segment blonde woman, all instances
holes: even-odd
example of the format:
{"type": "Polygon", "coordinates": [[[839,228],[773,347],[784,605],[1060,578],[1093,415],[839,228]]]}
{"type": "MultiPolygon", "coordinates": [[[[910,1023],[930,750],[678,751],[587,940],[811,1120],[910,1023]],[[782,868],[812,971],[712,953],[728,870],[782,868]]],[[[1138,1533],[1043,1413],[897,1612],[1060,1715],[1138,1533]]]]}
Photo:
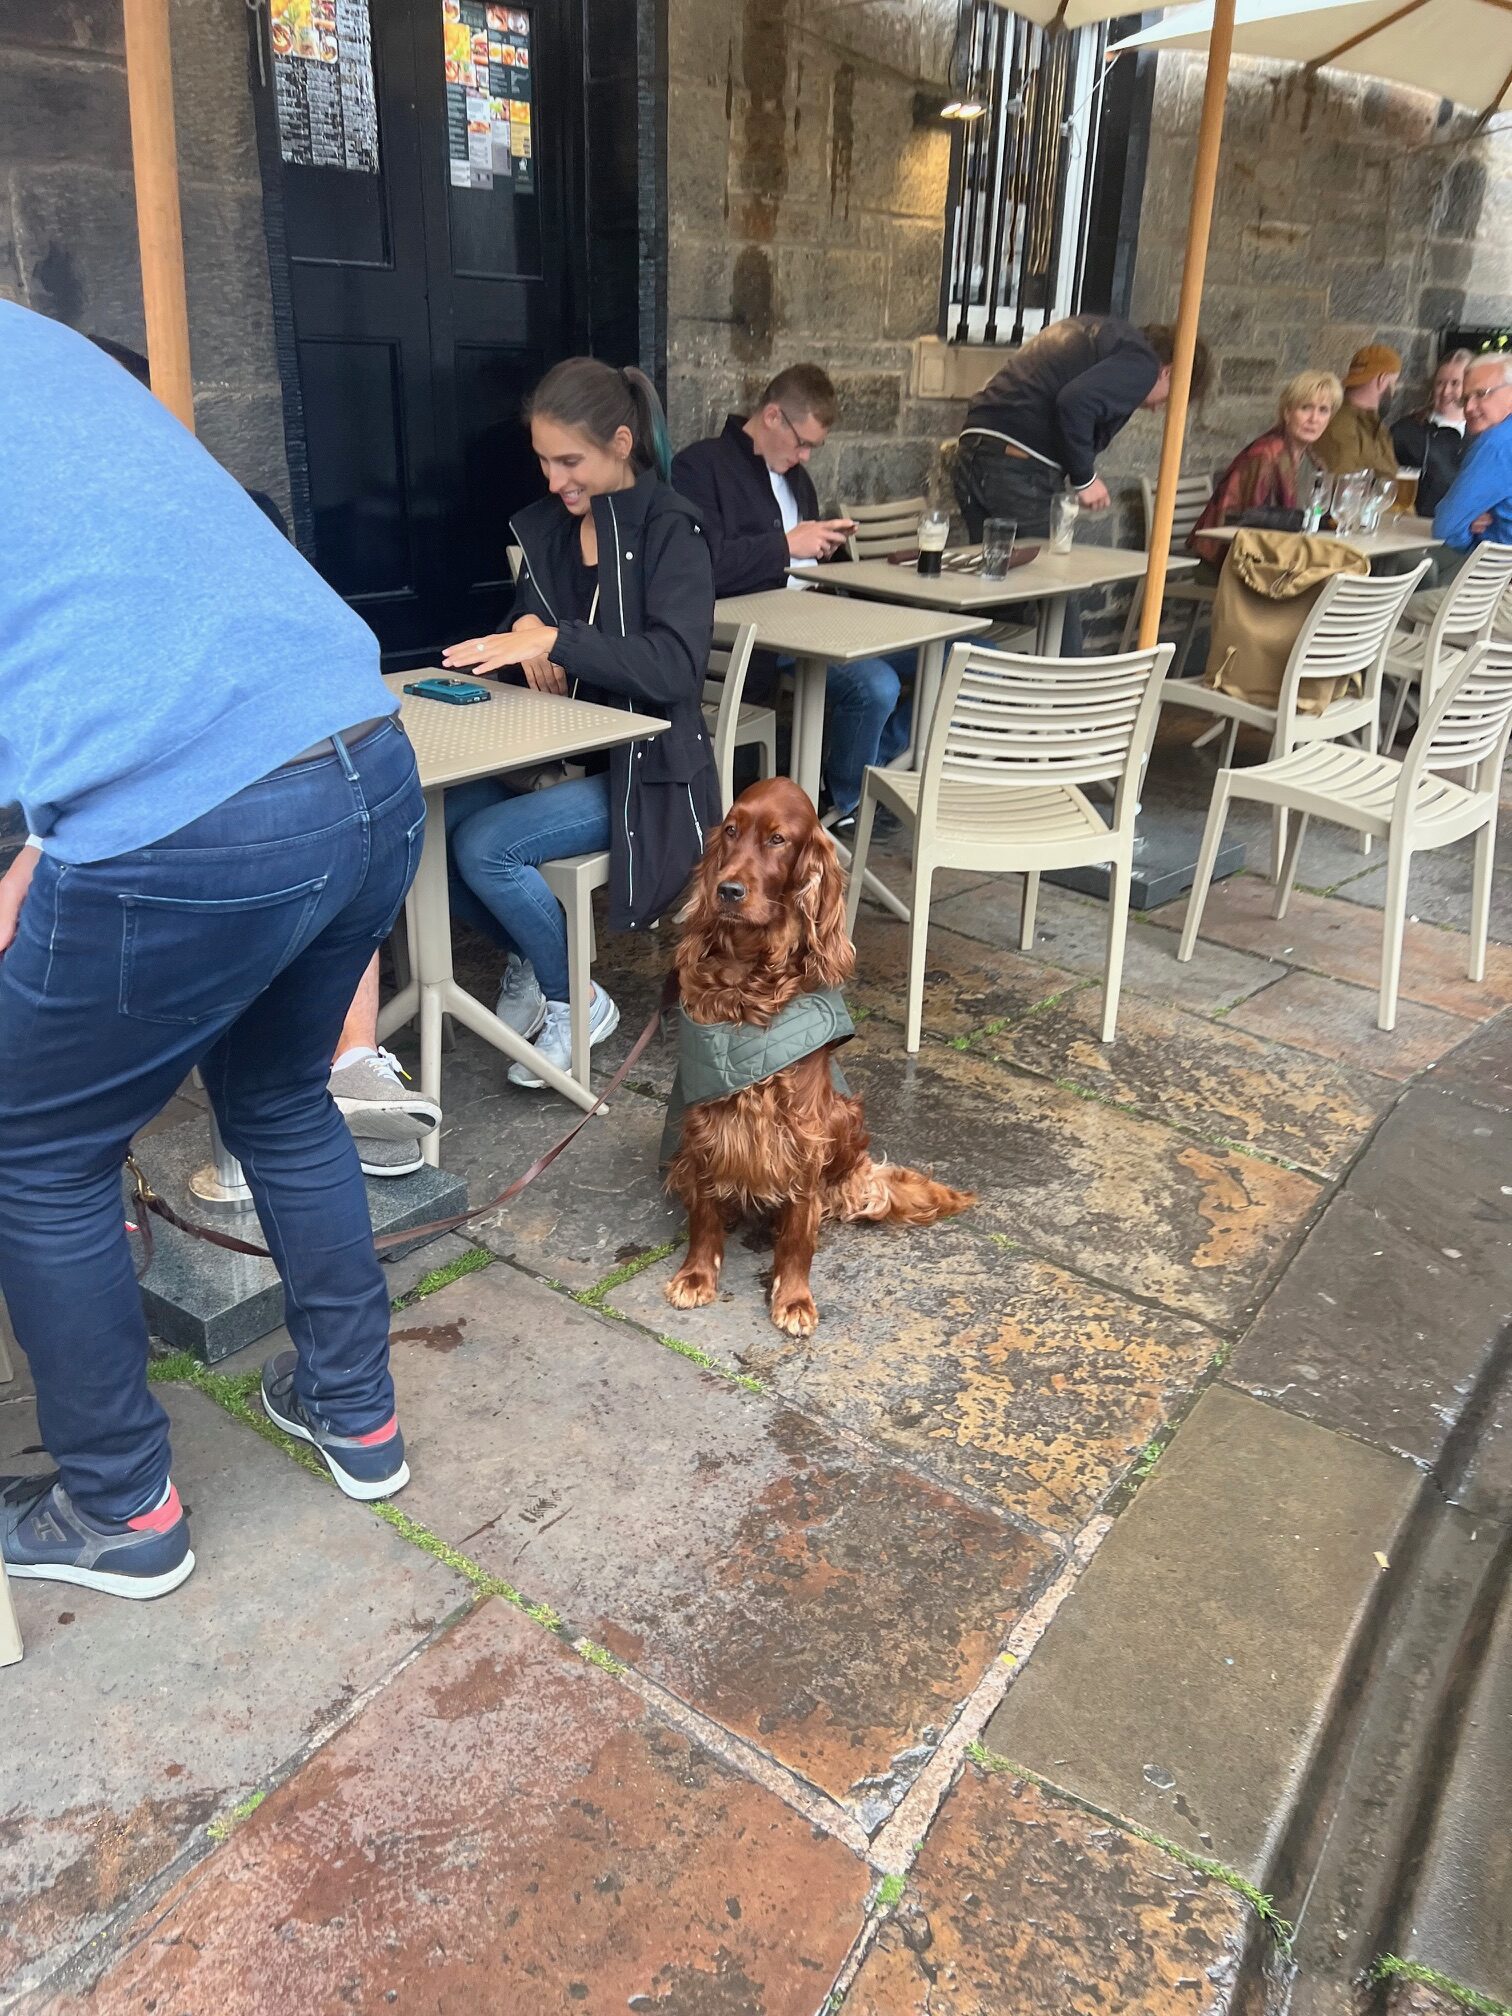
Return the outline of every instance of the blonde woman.
{"type": "Polygon", "coordinates": [[[1294,510],[1303,502],[1305,479],[1315,465],[1311,452],[1343,401],[1343,391],[1339,379],[1329,371],[1301,372],[1287,384],[1280,395],[1278,424],[1245,447],[1225,472],[1189,539],[1189,549],[1216,572],[1228,552],[1225,542],[1202,538],[1203,529],[1230,524],[1252,510],[1294,510]]]}

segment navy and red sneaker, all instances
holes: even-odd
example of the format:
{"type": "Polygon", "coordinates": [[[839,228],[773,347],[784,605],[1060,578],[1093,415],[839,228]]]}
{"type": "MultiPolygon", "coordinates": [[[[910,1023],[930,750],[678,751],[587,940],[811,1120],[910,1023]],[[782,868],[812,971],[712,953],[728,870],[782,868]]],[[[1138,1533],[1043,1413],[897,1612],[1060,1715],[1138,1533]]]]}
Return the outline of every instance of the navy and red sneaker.
{"type": "Polygon", "coordinates": [[[320,1427],[312,1420],[293,1389],[298,1354],[289,1349],[268,1360],[262,1371],[261,1396],[266,1415],[288,1435],[311,1443],[327,1465],[342,1492],[355,1500],[372,1501],[389,1497],[408,1483],[410,1474],[405,1458],[403,1438],[395,1416],[374,1430],[353,1436],[341,1435],[320,1427]]]}
{"type": "Polygon", "coordinates": [[[179,1586],[195,1568],[187,1520],[171,1480],[155,1507],[122,1523],[104,1522],[80,1512],[55,1473],[0,1477],[0,1551],[9,1577],[58,1581],[136,1600],[158,1597],[179,1586]]]}

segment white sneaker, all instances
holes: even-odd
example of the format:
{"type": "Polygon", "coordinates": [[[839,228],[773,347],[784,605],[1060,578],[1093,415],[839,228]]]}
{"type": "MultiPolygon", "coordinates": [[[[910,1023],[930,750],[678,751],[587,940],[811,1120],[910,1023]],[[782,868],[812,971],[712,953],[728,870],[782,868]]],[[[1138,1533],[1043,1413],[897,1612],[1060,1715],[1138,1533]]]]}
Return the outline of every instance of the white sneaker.
{"type": "Polygon", "coordinates": [[[546,1001],[531,964],[517,954],[509,954],[498,994],[495,1012],[499,1020],[527,1040],[534,1037],[546,1021],[546,1001]]]}
{"type": "MultiPolygon", "coordinates": [[[[547,1060],[566,1075],[571,1072],[571,1045],[570,1008],[567,1002],[546,1000],[544,1029],[536,1040],[536,1047],[547,1060]]],[[[603,988],[596,986],[590,1006],[589,1029],[590,1048],[595,1047],[614,1031],[620,1020],[619,1008],[603,988]]],[[[515,1085],[531,1089],[542,1089],[545,1081],[523,1062],[515,1062],[509,1069],[508,1080],[515,1085]]]]}

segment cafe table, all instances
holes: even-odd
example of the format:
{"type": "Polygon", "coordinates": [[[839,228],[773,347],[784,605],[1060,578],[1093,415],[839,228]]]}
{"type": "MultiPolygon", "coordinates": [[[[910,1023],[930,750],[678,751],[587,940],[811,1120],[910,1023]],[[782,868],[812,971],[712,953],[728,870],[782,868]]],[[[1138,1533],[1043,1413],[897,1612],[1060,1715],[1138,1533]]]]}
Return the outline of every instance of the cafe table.
{"type": "MultiPolygon", "coordinates": [[[[1388,518],[1377,532],[1346,535],[1333,531],[1324,531],[1307,535],[1348,544],[1369,558],[1393,556],[1422,552],[1443,543],[1434,536],[1431,519],[1401,516],[1388,518]]],[[[1201,537],[1229,543],[1241,528],[1236,526],[1204,528],[1201,537]]]]}
{"type": "MultiPolygon", "coordinates": [[[[552,1064],[456,981],[453,966],[444,807],[446,789],[484,777],[558,760],[571,760],[663,732],[669,725],[664,719],[479,679],[466,680],[489,694],[487,703],[455,705],[404,693],[404,686],[429,676],[462,677],[451,673],[416,671],[384,675],[386,684],[401,700],[401,722],[414,748],[427,814],[421,857],[407,904],[414,969],[406,985],[385,1005],[378,1022],[384,1037],[419,1016],[421,1037],[420,1088],[424,1096],[441,1103],[442,1017],[448,1013],[510,1059],[528,1062],[547,1085],[586,1110],[594,1104],[594,1095],[552,1064]]],[[[424,1159],[434,1167],[439,1157],[439,1129],[432,1129],[423,1142],[424,1159]]]]}
{"type": "MultiPolygon", "coordinates": [[[[822,589],[905,603],[916,607],[974,613],[1027,603],[1037,604],[1036,652],[1045,656],[1059,656],[1067,597],[1094,589],[1143,579],[1148,570],[1149,554],[1142,550],[1078,544],[1058,555],[1041,543],[1032,559],[1015,566],[1000,580],[984,581],[974,564],[950,566],[952,560],[976,563],[980,547],[950,549],[940,576],[922,577],[911,562],[897,563],[885,559],[837,562],[812,569],[804,576],[822,589]]],[[[1198,562],[1189,556],[1172,555],[1167,572],[1172,575],[1194,570],[1198,562]]]]}
{"type": "MultiPolygon", "coordinates": [[[[989,628],[988,621],[945,606],[891,607],[858,598],[844,598],[783,588],[721,599],[715,606],[715,621],[724,624],[752,624],[758,648],[792,660],[795,684],[791,775],[817,806],[820,793],[827,666],[876,657],[892,658],[909,651],[917,652],[919,668],[910,751],[898,763],[910,761],[922,730],[918,693],[937,691],[946,644],[989,628]]],[[[811,570],[827,574],[847,571],[842,566],[811,570]]]]}

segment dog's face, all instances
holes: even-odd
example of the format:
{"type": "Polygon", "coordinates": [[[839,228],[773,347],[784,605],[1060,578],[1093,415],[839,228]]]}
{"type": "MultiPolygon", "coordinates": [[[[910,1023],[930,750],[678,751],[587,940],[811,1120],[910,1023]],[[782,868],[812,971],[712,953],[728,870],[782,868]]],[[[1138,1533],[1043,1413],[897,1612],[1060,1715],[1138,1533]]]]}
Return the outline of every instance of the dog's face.
{"type": "Polygon", "coordinates": [[[854,957],[845,931],[843,882],[834,846],[806,794],[792,781],[780,778],[761,781],[740,794],[721,827],[710,835],[687,917],[690,928],[730,941],[760,938],[773,945],[786,940],[820,985],[837,986],[850,972],[854,957]]]}

